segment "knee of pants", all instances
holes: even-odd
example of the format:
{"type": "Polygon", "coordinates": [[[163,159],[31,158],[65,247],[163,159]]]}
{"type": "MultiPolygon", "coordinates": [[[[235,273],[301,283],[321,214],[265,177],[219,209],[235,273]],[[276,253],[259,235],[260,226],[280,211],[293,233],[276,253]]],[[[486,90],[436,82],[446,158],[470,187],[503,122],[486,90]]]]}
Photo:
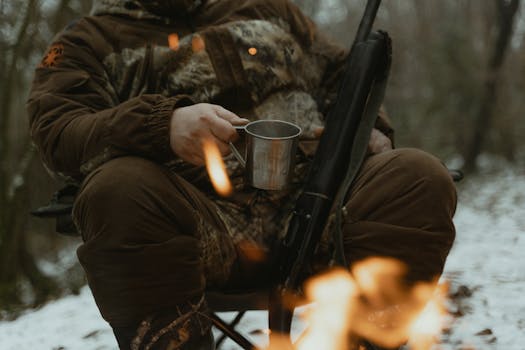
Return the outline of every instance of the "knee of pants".
{"type": "Polygon", "coordinates": [[[201,248],[196,233],[198,223],[194,209],[187,198],[188,187],[157,164],[144,159],[133,157],[124,157],[109,161],[96,170],[85,180],[74,206],[74,218],[82,233],[85,243],[77,249],[78,259],[84,268],[92,291],[103,317],[114,325],[127,325],[155,312],[164,307],[170,307],[203,293],[204,283],[200,254],[201,248]]]}
{"type": "Polygon", "coordinates": [[[350,220],[345,224],[348,237],[348,255],[357,260],[361,260],[371,255],[395,257],[408,264],[412,271],[411,279],[428,279],[440,273],[455,237],[455,229],[452,219],[456,204],[456,191],[452,180],[443,164],[435,157],[423,151],[412,149],[399,149],[374,156],[365,163],[361,177],[357,182],[357,187],[347,206],[348,213],[350,220]]]}
{"type": "Polygon", "coordinates": [[[456,205],[456,193],[454,184],[444,165],[435,157],[421,150],[405,148],[381,153],[370,158],[366,161],[347,205],[350,215],[354,221],[365,220],[376,221],[394,224],[406,222],[409,215],[413,221],[418,216],[425,220],[438,221],[444,217],[452,218],[456,205]]]}
{"type": "Polygon", "coordinates": [[[395,169],[392,181],[399,184],[400,197],[406,197],[406,200],[412,202],[412,206],[418,205],[421,209],[426,209],[430,217],[443,215],[451,219],[454,214],[457,199],[455,186],[451,177],[443,163],[437,158],[430,154],[421,150],[409,148],[405,148],[393,151],[395,156],[391,162],[391,167],[395,169]]]}
{"type": "Polygon", "coordinates": [[[163,241],[172,237],[173,233],[186,234],[192,235],[196,229],[196,222],[193,208],[179,191],[172,177],[160,165],[142,158],[134,157],[122,157],[110,161],[102,165],[86,178],[76,199],[73,211],[74,220],[80,231],[84,240],[88,241],[102,235],[113,235],[105,238],[110,242],[120,233],[119,239],[132,243],[148,241],[153,242],[163,241]]]}

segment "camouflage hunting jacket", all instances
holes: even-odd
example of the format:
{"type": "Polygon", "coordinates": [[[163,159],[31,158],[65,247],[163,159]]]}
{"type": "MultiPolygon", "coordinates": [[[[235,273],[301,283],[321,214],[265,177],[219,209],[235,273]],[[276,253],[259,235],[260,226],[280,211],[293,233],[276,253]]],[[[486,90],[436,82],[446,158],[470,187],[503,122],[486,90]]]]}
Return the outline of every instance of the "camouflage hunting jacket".
{"type": "MultiPolygon", "coordinates": [[[[323,125],[324,117],[335,100],[338,80],[342,71],[346,54],[342,48],[332,43],[319,33],[311,20],[304,16],[296,6],[287,0],[185,0],[157,1],[141,0],[96,0],[91,14],[71,24],[56,37],[37,69],[27,106],[33,139],[39,150],[47,167],[54,173],[78,182],[98,166],[113,158],[125,155],[137,155],[166,165],[205,191],[208,183],[204,170],[183,162],[171,151],[169,139],[169,121],[175,108],[203,102],[218,104],[247,119],[278,119],[291,121],[303,127],[303,150],[297,163],[299,177],[310,153],[306,143],[314,138],[313,130],[323,125]]],[[[253,202],[252,191],[244,184],[242,168],[233,158],[226,163],[241,202],[253,202]]],[[[388,135],[393,131],[384,117],[379,117],[377,126],[388,135]]]]}

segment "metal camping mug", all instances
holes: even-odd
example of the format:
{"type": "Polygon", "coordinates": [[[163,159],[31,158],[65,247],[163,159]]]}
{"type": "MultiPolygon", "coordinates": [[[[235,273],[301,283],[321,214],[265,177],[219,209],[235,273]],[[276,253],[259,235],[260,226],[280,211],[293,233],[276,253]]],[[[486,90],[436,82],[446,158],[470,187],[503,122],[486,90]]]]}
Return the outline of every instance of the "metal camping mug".
{"type": "Polygon", "coordinates": [[[253,187],[266,190],[281,190],[286,189],[291,182],[295,163],[296,153],[299,137],[302,131],[300,127],[292,123],[279,120],[258,120],[247,124],[243,126],[235,126],[236,129],[244,131],[246,139],[245,155],[244,158],[234,145],[230,141],[230,147],[234,156],[245,169],[248,181],[253,187]]]}

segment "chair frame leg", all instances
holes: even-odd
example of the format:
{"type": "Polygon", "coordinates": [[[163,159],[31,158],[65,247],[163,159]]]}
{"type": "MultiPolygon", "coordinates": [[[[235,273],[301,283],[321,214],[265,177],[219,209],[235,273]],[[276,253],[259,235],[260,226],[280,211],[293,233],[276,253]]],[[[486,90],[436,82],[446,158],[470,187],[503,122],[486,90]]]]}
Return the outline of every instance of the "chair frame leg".
{"type": "MultiPolygon", "coordinates": [[[[235,329],[235,328],[240,322],[246,313],[246,311],[239,311],[236,316],[228,325],[230,329],[235,329]]],[[[226,340],[227,336],[223,331],[223,333],[218,339],[215,344],[217,350],[218,349],[219,349],[221,344],[226,340]]]]}
{"type": "MultiPolygon", "coordinates": [[[[238,345],[244,350],[257,350],[256,346],[241,334],[233,328],[239,323],[245,312],[240,312],[230,325],[224,321],[214,313],[212,313],[208,316],[212,322],[215,327],[221,331],[224,335],[228,337],[238,345]]],[[[222,338],[217,344],[217,348],[223,340],[222,338]]]]}

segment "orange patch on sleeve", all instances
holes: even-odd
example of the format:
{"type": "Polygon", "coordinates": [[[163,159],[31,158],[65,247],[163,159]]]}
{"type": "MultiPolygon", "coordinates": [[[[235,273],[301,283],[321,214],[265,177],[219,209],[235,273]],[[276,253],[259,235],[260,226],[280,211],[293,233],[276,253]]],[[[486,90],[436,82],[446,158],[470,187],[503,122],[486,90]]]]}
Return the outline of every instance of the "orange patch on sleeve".
{"type": "Polygon", "coordinates": [[[57,66],[58,64],[61,60],[63,56],[64,52],[64,48],[63,44],[59,43],[56,43],[51,46],[39,65],[40,68],[48,68],[57,66]]]}

